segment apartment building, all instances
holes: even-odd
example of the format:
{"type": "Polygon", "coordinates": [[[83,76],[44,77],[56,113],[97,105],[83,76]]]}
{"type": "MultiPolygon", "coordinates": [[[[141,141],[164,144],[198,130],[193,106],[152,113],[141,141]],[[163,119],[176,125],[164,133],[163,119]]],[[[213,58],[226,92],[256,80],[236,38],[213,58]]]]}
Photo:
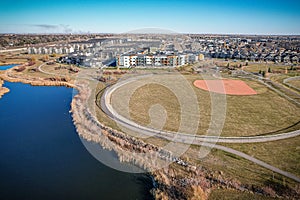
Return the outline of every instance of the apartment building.
{"type": "Polygon", "coordinates": [[[121,55],[117,56],[116,61],[117,66],[126,68],[139,66],[137,67],[172,67],[184,65],[188,63],[188,56],[183,54],[176,55],[170,54],[154,54],[156,55],[150,54],[123,54],[125,55],[121,55]]]}

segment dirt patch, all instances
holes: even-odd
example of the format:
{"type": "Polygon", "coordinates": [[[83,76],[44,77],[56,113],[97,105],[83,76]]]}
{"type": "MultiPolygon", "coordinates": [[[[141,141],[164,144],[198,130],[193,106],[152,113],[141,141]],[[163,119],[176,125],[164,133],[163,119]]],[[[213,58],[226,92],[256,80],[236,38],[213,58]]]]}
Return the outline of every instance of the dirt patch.
{"type": "Polygon", "coordinates": [[[197,80],[194,82],[194,86],[196,86],[198,88],[208,91],[222,94],[235,95],[256,95],[257,93],[256,91],[247,85],[244,81],[238,80],[232,80],[227,79],[223,80],[197,80]]]}

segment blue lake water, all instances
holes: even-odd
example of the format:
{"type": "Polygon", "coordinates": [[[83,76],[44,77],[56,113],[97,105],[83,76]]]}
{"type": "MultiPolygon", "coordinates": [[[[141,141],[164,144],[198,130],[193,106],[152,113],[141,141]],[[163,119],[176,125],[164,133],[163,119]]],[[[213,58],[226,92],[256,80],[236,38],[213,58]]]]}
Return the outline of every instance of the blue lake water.
{"type": "Polygon", "coordinates": [[[10,92],[4,95],[0,100],[0,191],[1,199],[52,199],[58,200],[63,199],[120,199],[124,200],[141,199],[152,199],[150,192],[152,185],[151,179],[147,176],[143,174],[130,174],[114,170],[104,165],[91,156],[82,144],[73,124],[71,116],[69,112],[72,98],[72,89],[64,87],[36,87],[20,83],[12,83],[6,82],[4,86],[10,89],[10,92]]]}
{"type": "Polygon", "coordinates": [[[0,64],[0,70],[4,70],[9,69],[15,66],[17,66],[17,64],[11,64],[13,65],[9,65],[1,66],[0,64]]]}

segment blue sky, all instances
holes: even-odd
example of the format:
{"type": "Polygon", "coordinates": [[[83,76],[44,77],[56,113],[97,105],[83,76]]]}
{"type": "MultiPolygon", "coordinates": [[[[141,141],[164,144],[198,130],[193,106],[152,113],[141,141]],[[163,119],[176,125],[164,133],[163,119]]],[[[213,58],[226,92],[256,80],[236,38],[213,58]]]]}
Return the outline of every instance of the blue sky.
{"type": "Polygon", "coordinates": [[[92,0],[16,0],[0,0],[0,33],[77,33],[81,32],[102,33],[121,33],[143,28],[157,28],[170,30],[181,33],[190,33],[251,34],[300,34],[300,0],[295,0],[209,0],[205,1],[199,0],[187,0],[181,1],[173,0],[152,0],[144,1],[122,0],[108,1],[92,0]]]}

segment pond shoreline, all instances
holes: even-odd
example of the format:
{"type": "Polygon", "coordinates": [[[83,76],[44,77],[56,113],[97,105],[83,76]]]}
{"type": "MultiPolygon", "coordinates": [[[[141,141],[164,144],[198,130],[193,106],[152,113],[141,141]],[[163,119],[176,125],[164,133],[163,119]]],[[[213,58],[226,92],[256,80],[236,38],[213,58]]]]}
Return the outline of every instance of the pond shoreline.
{"type": "Polygon", "coordinates": [[[2,96],[10,91],[8,88],[4,87],[1,86],[4,84],[4,81],[0,79],[0,100],[2,96]]]}

